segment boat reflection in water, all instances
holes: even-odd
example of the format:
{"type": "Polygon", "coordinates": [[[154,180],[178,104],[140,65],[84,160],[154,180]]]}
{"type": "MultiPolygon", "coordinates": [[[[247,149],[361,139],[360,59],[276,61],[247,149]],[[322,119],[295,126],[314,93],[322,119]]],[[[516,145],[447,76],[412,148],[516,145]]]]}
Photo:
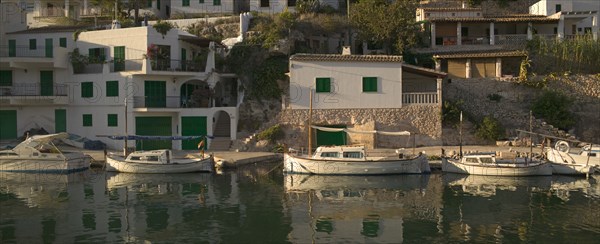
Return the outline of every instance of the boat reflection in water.
{"type": "Polygon", "coordinates": [[[599,197],[597,178],[587,178],[564,176],[508,177],[499,177],[472,175],[442,174],[442,179],[446,189],[444,193],[443,230],[448,241],[487,242],[539,242],[543,243],[554,242],[562,243],[569,242],[576,243],[589,241],[600,230],[599,197]],[[566,234],[567,229],[570,234],[566,234]]]}
{"type": "Polygon", "coordinates": [[[437,223],[440,216],[441,198],[441,189],[437,183],[432,186],[428,184],[430,177],[437,177],[430,175],[355,176],[334,176],[285,174],[284,179],[284,185],[286,192],[287,207],[291,216],[291,222],[292,230],[289,235],[290,241],[297,243],[332,242],[370,242],[399,243],[403,241],[405,231],[404,226],[414,220],[424,220],[431,223],[437,223]]]}

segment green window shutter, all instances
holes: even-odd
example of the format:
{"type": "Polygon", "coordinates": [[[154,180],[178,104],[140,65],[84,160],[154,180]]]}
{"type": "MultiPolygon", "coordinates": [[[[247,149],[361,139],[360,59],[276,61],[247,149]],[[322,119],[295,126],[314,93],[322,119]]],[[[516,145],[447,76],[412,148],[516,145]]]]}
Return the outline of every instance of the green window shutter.
{"type": "Polygon", "coordinates": [[[377,84],[377,77],[363,77],[362,84],[362,91],[365,92],[376,92],[378,91],[377,84]]]}
{"type": "Polygon", "coordinates": [[[221,0],[213,0],[213,5],[218,6],[222,5],[221,4],[221,0]]]}
{"type": "Polygon", "coordinates": [[[204,0],[199,0],[200,5],[201,4],[204,4],[205,3],[204,0]]]}
{"type": "Polygon", "coordinates": [[[152,0],[148,0],[147,3],[147,7],[150,8],[152,7],[152,3],[153,1],[152,0]]]}
{"type": "Polygon", "coordinates": [[[125,70],[125,46],[118,46],[114,47],[114,71],[116,72],[125,70]]]}
{"type": "Polygon", "coordinates": [[[81,124],[85,127],[91,127],[93,125],[92,122],[92,114],[83,114],[82,119],[83,123],[81,124]]]}
{"type": "Polygon", "coordinates": [[[160,9],[161,5],[160,0],[156,0],[157,2],[157,9],[161,10],[160,9]]]}
{"type": "Polygon", "coordinates": [[[50,58],[54,57],[53,56],[53,40],[52,38],[49,38],[45,39],[45,57],[50,58]]]}
{"type": "Polygon", "coordinates": [[[81,97],[84,98],[89,98],[93,97],[93,82],[82,82],[81,87],[81,97]]]}
{"type": "Polygon", "coordinates": [[[106,96],[109,97],[118,97],[119,95],[119,88],[118,81],[106,81],[106,96]]]}
{"type": "Polygon", "coordinates": [[[316,92],[331,92],[331,85],[330,78],[316,78],[316,92]]]}
{"type": "Polygon", "coordinates": [[[29,49],[32,50],[36,50],[37,48],[37,44],[36,39],[30,39],[29,42],[29,49]]]}
{"type": "Polygon", "coordinates": [[[16,40],[8,40],[9,46],[9,54],[8,52],[9,57],[16,57],[16,40]]]}
{"type": "Polygon", "coordinates": [[[106,56],[104,48],[91,48],[87,50],[89,51],[88,52],[91,64],[92,63],[99,63],[104,61],[106,56]]]}
{"type": "Polygon", "coordinates": [[[65,38],[60,38],[59,41],[59,46],[62,47],[66,48],[67,46],[67,39],[65,38]]]}
{"type": "Polygon", "coordinates": [[[110,127],[117,127],[118,125],[118,115],[116,114],[108,114],[107,117],[107,126],[110,127]]]}
{"type": "Polygon", "coordinates": [[[190,5],[190,1],[188,0],[182,0],[182,6],[189,6],[190,5]]]}
{"type": "Polygon", "coordinates": [[[12,70],[0,70],[0,86],[12,86],[12,70]]]}
{"type": "Polygon", "coordinates": [[[53,71],[40,71],[40,95],[43,96],[53,96],[54,94],[53,71]]]}

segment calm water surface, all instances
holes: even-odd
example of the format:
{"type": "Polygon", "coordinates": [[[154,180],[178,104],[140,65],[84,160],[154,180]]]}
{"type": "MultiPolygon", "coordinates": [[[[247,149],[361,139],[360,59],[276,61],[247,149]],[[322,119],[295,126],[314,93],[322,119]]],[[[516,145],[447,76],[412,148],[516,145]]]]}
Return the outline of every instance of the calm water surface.
{"type": "Polygon", "coordinates": [[[254,166],[218,174],[204,174],[146,175],[106,173],[94,170],[69,175],[0,173],[0,243],[124,243],[328,243],[335,242],[366,243],[419,243],[476,242],[598,243],[600,236],[600,175],[588,178],[562,177],[502,178],[435,173],[430,175],[362,176],[326,176],[282,175],[280,168],[270,171],[275,165],[254,166]]]}

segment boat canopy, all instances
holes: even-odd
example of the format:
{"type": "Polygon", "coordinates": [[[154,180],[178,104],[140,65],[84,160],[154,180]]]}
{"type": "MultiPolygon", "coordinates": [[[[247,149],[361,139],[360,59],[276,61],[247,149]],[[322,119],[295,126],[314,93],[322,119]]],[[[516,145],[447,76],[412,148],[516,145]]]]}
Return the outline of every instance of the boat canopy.
{"type": "Polygon", "coordinates": [[[28,138],[24,141],[17,145],[14,149],[16,149],[26,147],[30,147],[35,148],[41,145],[44,145],[49,144],[55,139],[61,139],[68,138],[68,133],[64,132],[59,133],[43,135],[35,135],[28,138]]]}
{"type": "Polygon", "coordinates": [[[411,133],[407,131],[399,131],[395,132],[379,131],[375,130],[365,131],[351,129],[345,128],[332,128],[328,127],[314,126],[313,124],[312,128],[323,131],[330,132],[339,132],[343,131],[348,133],[369,134],[375,134],[375,133],[383,135],[398,136],[404,136],[411,135],[411,133]]]}
{"type": "Polygon", "coordinates": [[[201,139],[205,137],[212,139],[215,137],[211,136],[207,136],[209,135],[201,136],[153,136],[131,135],[98,135],[98,137],[106,137],[113,140],[186,140],[201,139]]]}

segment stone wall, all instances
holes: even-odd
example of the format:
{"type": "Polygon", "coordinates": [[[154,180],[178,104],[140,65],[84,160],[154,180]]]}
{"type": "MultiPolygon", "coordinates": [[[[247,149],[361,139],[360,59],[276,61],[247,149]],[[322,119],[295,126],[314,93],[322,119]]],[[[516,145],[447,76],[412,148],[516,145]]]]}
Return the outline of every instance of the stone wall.
{"type": "MultiPolygon", "coordinates": [[[[439,105],[410,105],[402,108],[394,109],[325,109],[313,110],[312,115],[312,124],[319,125],[344,125],[348,128],[360,130],[403,131],[408,131],[416,135],[415,142],[417,146],[421,145],[426,146],[441,145],[442,141],[441,114],[439,105]]],[[[285,143],[291,146],[302,146],[307,144],[307,131],[306,126],[308,122],[308,110],[294,110],[288,109],[281,112],[279,120],[280,124],[284,125],[286,132],[286,139],[285,143]]],[[[348,133],[348,143],[364,144],[371,148],[393,148],[412,147],[413,141],[413,137],[403,136],[390,136],[366,134],[348,133]]]]}

